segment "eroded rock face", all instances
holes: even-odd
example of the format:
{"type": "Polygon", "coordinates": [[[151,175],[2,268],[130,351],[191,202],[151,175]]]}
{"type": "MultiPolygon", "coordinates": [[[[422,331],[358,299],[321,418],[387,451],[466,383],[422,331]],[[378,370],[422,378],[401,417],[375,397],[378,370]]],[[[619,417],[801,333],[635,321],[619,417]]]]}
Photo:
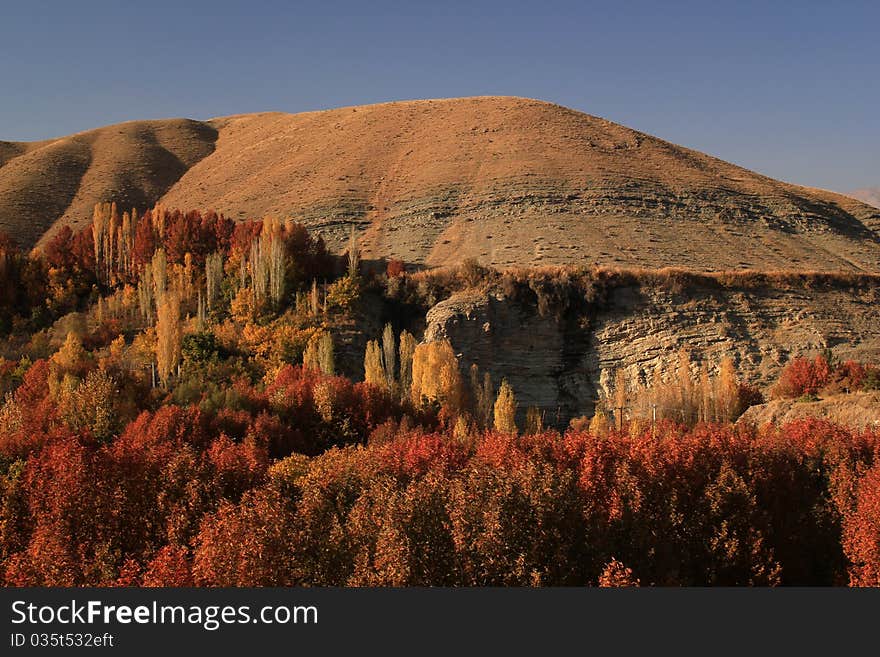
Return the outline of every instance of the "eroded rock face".
{"type": "Polygon", "coordinates": [[[681,291],[633,286],[612,289],[602,305],[579,314],[541,315],[535,305],[492,294],[460,294],[438,304],[428,312],[425,340],[449,339],[459,356],[465,376],[472,363],[491,374],[496,388],[505,377],[515,390],[521,414],[530,406],[541,407],[549,421],[563,423],[574,416],[592,414],[596,400],[610,394],[615,370],[623,367],[629,386],[648,384],[656,376],[666,379],[674,374],[682,348],[689,351],[695,370],[703,360],[714,369],[724,357],[732,356],[742,376],[753,384],[766,386],[773,382],[786,362],[792,357],[828,349],[838,358],[880,362],[880,295],[876,288],[815,290],[796,288],[745,290],[708,287],[681,291]]]}
{"type": "Polygon", "coordinates": [[[494,295],[459,295],[438,304],[428,312],[425,341],[448,339],[458,353],[464,376],[468,377],[471,366],[476,364],[480,372],[490,372],[496,389],[505,378],[516,392],[521,414],[530,406],[535,406],[545,411],[549,420],[569,418],[581,405],[581,400],[589,400],[594,393],[588,374],[579,358],[572,364],[565,358],[572,344],[582,342],[568,335],[563,321],[541,316],[537,310],[494,295]]]}

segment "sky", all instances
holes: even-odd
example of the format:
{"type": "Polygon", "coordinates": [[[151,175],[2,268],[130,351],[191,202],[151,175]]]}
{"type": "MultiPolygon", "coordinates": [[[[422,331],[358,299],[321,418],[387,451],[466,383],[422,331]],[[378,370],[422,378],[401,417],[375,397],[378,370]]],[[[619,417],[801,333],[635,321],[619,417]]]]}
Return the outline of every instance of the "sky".
{"type": "Polygon", "coordinates": [[[436,2],[250,0],[246,2],[0,0],[0,140],[40,140],[126,120],[185,116],[198,119],[257,111],[304,111],[393,100],[488,95],[514,95],[547,100],[608,119],[786,181],[842,191],[880,184],[880,2],[776,1],[632,1],[436,2]]]}

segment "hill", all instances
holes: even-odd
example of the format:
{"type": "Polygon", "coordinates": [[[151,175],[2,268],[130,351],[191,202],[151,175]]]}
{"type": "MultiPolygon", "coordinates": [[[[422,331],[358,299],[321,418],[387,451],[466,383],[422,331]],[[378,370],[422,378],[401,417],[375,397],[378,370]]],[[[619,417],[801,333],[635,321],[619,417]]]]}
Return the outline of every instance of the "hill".
{"type": "Polygon", "coordinates": [[[849,195],[867,204],[880,208],[880,187],[873,188],[866,188],[857,190],[850,193],[849,195]]]}
{"type": "Polygon", "coordinates": [[[880,270],[880,210],[838,194],[786,184],[600,118],[541,101],[508,97],[473,98],[398,102],[298,114],[268,113],[224,117],[201,123],[181,120],[122,124],[40,144],[0,144],[0,226],[30,246],[63,223],[81,224],[89,219],[94,201],[111,200],[143,208],[158,200],[170,207],[213,208],[235,218],[292,215],[322,233],[331,245],[342,249],[351,223],[358,225],[366,255],[393,257],[431,265],[449,264],[470,257],[498,266],[579,263],[649,266],[685,265],[702,269],[756,268],[880,270]]]}
{"type": "Polygon", "coordinates": [[[94,204],[107,200],[116,201],[122,207],[146,208],[152,205],[193,165],[212,151],[218,131],[208,124],[182,119],[155,121],[135,121],[76,134],[71,136],[35,143],[0,142],[0,229],[12,235],[24,246],[32,246],[59,226],[67,224],[77,227],[90,221],[94,204]]]}

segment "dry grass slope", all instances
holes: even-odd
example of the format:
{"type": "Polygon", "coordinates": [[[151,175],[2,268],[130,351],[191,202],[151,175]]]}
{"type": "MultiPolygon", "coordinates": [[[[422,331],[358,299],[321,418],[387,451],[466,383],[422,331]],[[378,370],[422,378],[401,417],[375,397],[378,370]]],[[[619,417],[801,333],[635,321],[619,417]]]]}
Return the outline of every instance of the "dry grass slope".
{"type": "Polygon", "coordinates": [[[154,121],[137,121],[98,129],[50,141],[32,144],[0,143],[0,229],[14,235],[23,245],[30,246],[65,223],[78,226],[88,221],[95,203],[107,200],[117,201],[122,207],[148,207],[155,203],[186,170],[213,150],[216,130],[207,124],[181,119],[154,121]]]}
{"type": "Polygon", "coordinates": [[[235,218],[292,215],[323,233],[331,245],[344,249],[350,222],[358,224],[366,256],[388,256],[430,265],[453,264],[469,257],[498,266],[576,264],[655,267],[684,266],[705,270],[751,268],[880,271],[880,211],[846,196],[786,184],[596,117],[545,102],[512,96],[398,102],[297,114],[271,113],[232,116],[199,123],[164,123],[169,144],[132,134],[142,123],[111,127],[41,146],[5,145],[0,154],[7,162],[0,170],[0,227],[13,226],[31,242],[58,219],[74,222],[88,218],[91,200],[115,200],[124,206],[158,199],[170,207],[213,208],[235,218]],[[57,178],[57,172],[67,172],[70,182],[57,178]],[[31,149],[15,158],[14,149],[31,149]],[[95,150],[108,154],[98,162],[95,150]]]}

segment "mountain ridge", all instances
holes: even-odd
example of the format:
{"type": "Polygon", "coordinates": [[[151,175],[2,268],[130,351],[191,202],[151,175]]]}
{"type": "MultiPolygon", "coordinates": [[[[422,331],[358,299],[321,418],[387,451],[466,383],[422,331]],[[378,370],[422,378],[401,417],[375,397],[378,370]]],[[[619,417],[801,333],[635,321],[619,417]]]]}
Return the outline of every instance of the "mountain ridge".
{"type": "Polygon", "coordinates": [[[291,114],[276,112],[231,115],[202,121],[179,119],[128,122],[43,142],[0,142],[0,226],[27,246],[38,245],[62,225],[82,226],[89,221],[93,203],[106,200],[143,209],[158,201],[169,207],[214,209],[236,219],[290,215],[323,234],[331,245],[343,250],[351,224],[357,227],[366,256],[394,257],[426,265],[452,264],[470,256],[496,266],[589,263],[650,266],[685,265],[705,270],[740,267],[880,270],[880,210],[843,195],[784,183],[616,123],[544,101],[514,97],[483,96],[467,98],[401,101],[291,114]]]}

